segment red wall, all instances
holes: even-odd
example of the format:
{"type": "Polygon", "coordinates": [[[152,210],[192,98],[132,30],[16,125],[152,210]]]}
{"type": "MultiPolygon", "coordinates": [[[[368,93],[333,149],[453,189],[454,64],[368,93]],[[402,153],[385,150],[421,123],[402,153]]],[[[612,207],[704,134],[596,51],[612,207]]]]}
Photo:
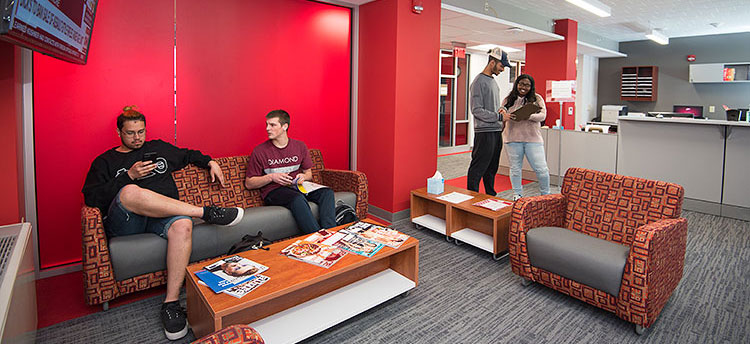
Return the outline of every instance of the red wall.
{"type": "Polygon", "coordinates": [[[177,136],[179,145],[198,147],[205,152],[218,156],[249,154],[256,145],[266,140],[265,115],[273,109],[284,109],[291,114],[290,137],[305,141],[309,147],[322,149],[326,168],[349,169],[350,95],[350,27],[351,9],[303,0],[267,1],[223,0],[220,4],[203,0],[177,2],[177,136]],[[221,135],[211,135],[208,130],[222,131],[221,135]]]}
{"type": "Polygon", "coordinates": [[[369,203],[382,209],[393,212],[394,191],[393,184],[395,167],[394,163],[396,95],[396,45],[395,40],[397,33],[397,0],[379,0],[360,6],[359,19],[359,65],[358,88],[357,145],[357,169],[365,172],[368,178],[369,203]]]}
{"type": "Polygon", "coordinates": [[[410,190],[426,186],[426,179],[434,174],[437,167],[437,122],[439,91],[439,65],[435,55],[439,53],[440,35],[441,2],[437,0],[423,1],[424,11],[418,15],[411,12],[412,1],[399,1],[398,16],[396,87],[395,159],[396,170],[394,188],[393,212],[410,208],[410,190]]]}
{"type": "MultiPolygon", "coordinates": [[[[526,61],[525,72],[535,78],[536,92],[545,97],[546,92],[546,80],[576,80],[576,69],[575,60],[577,56],[577,22],[569,19],[555,20],[555,33],[566,38],[562,41],[557,41],[526,44],[526,61]]],[[[575,129],[575,109],[573,115],[568,115],[567,108],[576,106],[574,102],[563,103],[563,119],[562,123],[565,129],[575,129]]],[[[547,117],[545,123],[551,127],[560,116],[560,110],[559,103],[547,103],[547,117]]]]}
{"type": "Polygon", "coordinates": [[[41,268],[45,268],[80,261],[80,207],[83,202],[81,188],[91,162],[97,155],[119,144],[116,134],[116,117],[124,105],[137,104],[147,117],[148,138],[173,142],[176,134],[178,145],[199,149],[215,156],[248,154],[254,145],[266,139],[264,116],[270,109],[285,108],[292,114],[291,136],[305,140],[309,147],[322,148],[327,168],[349,168],[350,11],[341,7],[300,0],[256,1],[222,1],[221,6],[193,0],[177,2],[177,14],[172,1],[117,0],[99,2],[87,66],[73,65],[38,54],[34,54],[34,91],[38,220],[41,268]],[[177,126],[175,130],[174,71],[175,15],[177,19],[177,126]]]}
{"type": "Polygon", "coordinates": [[[0,66],[0,157],[0,170],[3,171],[0,180],[0,225],[18,223],[23,215],[23,179],[19,167],[22,161],[20,124],[23,119],[19,116],[21,108],[18,100],[21,96],[19,87],[21,78],[20,69],[20,58],[19,49],[10,43],[0,42],[0,61],[5,61],[0,66]]]}
{"type": "Polygon", "coordinates": [[[380,0],[360,6],[360,37],[358,131],[358,168],[369,176],[370,204],[392,213],[409,208],[409,191],[426,185],[426,179],[434,173],[437,165],[438,103],[439,62],[436,56],[439,52],[440,18],[440,0],[423,1],[424,11],[420,14],[411,13],[412,0],[380,0]]]}
{"type": "Polygon", "coordinates": [[[40,263],[42,268],[81,261],[80,207],[83,203],[81,189],[90,164],[97,155],[120,144],[116,133],[116,117],[124,105],[137,104],[147,117],[148,137],[174,141],[173,71],[174,21],[173,3],[168,1],[131,0],[99,1],[87,65],[82,66],[68,63],[39,54],[34,53],[34,106],[37,202],[40,263]]]}

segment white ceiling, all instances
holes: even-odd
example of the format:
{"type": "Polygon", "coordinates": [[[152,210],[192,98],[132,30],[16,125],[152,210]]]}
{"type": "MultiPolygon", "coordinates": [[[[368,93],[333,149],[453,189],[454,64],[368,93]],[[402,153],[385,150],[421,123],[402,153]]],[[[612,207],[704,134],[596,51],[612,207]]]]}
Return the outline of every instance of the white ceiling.
{"type": "MultiPolygon", "coordinates": [[[[449,5],[443,3],[441,14],[441,48],[451,48],[453,42],[465,43],[468,47],[481,44],[494,44],[519,49],[520,52],[509,53],[510,59],[525,60],[525,44],[529,43],[553,41],[565,39],[562,36],[482,14],[449,5]]],[[[577,50],[579,54],[584,54],[599,57],[621,57],[625,55],[618,52],[579,42],[577,50]]]]}
{"type": "MultiPolygon", "coordinates": [[[[639,40],[646,40],[645,34],[652,29],[660,29],[667,37],[680,37],[743,32],[750,32],[750,0],[598,0],[611,8],[612,17],[601,18],[563,0],[495,0],[486,2],[493,13],[502,12],[502,8],[498,3],[505,3],[541,16],[555,19],[568,18],[578,22],[578,28],[617,42],[639,40]]],[[[468,45],[493,44],[507,46],[523,50],[526,43],[556,40],[562,37],[506,20],[448,5],[442,3],[441,20],[441,47],[450,47],[452,41],[462,42],[468,45]],[[519,32],[507,31],[513,27],[519,27],[525,30],[519,32]]],[[[578,41],[578,53],[601,57],[613,57],[626,56],[617,52],[578,41]]],[[[360,5],[374,0],[333,0],[329,2],[339,2],[360,5]]],[[[524,51],[509,54],[512,59],[524,59],[524,51]]]]}
{"type": "Polygon", "coordinates": [[[490,2],[491,7],[499,2],[504,3],[550,18],[568,18],[578,22],[579,29],[587,31],[618,42],[646,39],[645,32],[651,29],[660,29],[667,37],[679,37],[742,32],[750,32],[750,0],[598,0],[611,8],[611,17],[601,18],[563,0],[499,0],[490,2]],[[719,23],[717,28],[710,23],[719,23]]]}

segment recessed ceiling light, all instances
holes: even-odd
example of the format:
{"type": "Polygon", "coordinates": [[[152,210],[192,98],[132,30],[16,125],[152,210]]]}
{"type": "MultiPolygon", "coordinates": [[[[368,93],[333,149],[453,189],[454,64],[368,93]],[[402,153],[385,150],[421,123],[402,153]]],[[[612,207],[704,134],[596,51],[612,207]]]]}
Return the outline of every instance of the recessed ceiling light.
{"type": "Polygon", "coordinates": [[[611,16],[611,8],[596,0],[565,0],[568,2],[586,10],[598,16],[603,17],[607,17],[611,16]]]}
{"type": "Polygon", "coordinates": [[[519,33],[524,31],[523,29],[516,27],[512,27],[505,30],[507,32],[514,33],[519,33]]]}
{"type": "Polygon", "coordinates": [[[662,33],[656,30],[652,30],[645,36],[648,38],[653,41],[662,45],[667,45],[669,42],[669,37],[668,37],[662,33]]]}
{"type": "Polygon", "coordinates": [[[522,51],[520,49],[492,44],[481,44],[483,45],[470,46],[469,49],[484,51],[486,52],[496,47],[500,48],[507,53],[510,53],[522,51]]]}

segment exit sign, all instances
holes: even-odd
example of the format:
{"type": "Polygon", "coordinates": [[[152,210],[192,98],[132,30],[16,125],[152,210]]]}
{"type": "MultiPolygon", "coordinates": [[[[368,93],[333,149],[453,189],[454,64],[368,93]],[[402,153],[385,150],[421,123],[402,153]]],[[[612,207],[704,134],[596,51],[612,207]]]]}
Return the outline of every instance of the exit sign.
{"type": "Polygon", "coordinates": [[[466,51],[465,47],[453,47],[454,56],[455,56],[458,58],[465,58],[466,52],[466,51]]]}

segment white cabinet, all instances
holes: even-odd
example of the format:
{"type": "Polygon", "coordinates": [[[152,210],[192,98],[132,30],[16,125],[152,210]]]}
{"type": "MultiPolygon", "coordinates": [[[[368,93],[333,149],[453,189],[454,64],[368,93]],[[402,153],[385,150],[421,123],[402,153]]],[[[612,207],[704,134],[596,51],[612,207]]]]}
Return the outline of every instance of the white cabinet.
{"type": "Polygon", "coordinates": [[[723,82],[723,63],[712,63],[710,64],[691,64],[689,67],[690,75],[689,79],[691,83],[712,82],[723,82]]]}
{"type": "Polygon", "coordinates": [[[731,63],[718,63],[696,64],[691,64],[689,67],[689,81],[692,83],[735,83],[750,82],[750,76],[747,69],[750,67],[750,62],[733,62],[731,63]],[[731,74],[730,79],[732,80],[725,81],[725,70],[726,68],[731,74]]]}

